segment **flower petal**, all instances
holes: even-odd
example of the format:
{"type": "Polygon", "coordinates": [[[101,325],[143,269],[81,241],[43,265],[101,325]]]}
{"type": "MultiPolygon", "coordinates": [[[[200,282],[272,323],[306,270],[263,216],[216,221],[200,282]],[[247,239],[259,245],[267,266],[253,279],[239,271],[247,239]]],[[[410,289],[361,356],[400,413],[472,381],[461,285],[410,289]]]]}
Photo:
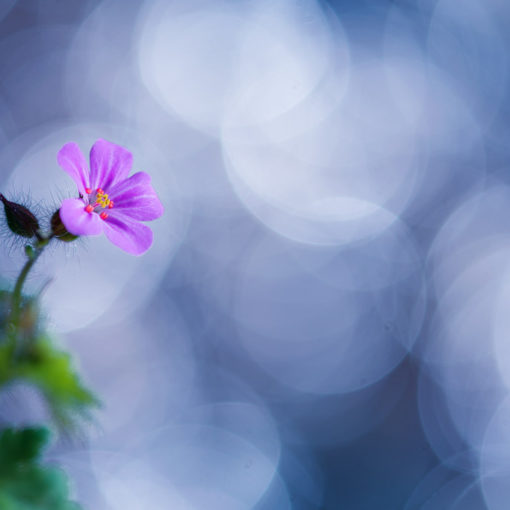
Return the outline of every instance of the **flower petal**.
{"type": "Polygon", "coordinates": [[[101,187],[106,191],[118,182],[126,179],[132,167],[132,154],[121,146],[112,143],[105,140],[99,139],[92,147],[90,153],[90,182],[92,190],[101,187]]]}
{"type": "Polygon", "coordinates": [[[113,215],[111,213],[104,222],[104,231],[108,239],[114,244],[131,255],[140,255],[148,250],[152,244],[153,240],[153,234],[150,228],[143,224],[133,220],[128,217],[118,213],[113,215]]]}
{"type": "Polygon", "coordinates": [[[67,199],[63,201],[60,210],[60,217],[64,225],[69,232],[75,235],[99,235],[103,230],[103,220],[100,219],[98,214],[85,212],[85,204],[83,200],[79,199],[67,199]]]}
{"type": "Polygon", "coordinates": [[[76,143],[71,142],[64,145],[59,152],[57,156],[57,161],[64,171],[68,173],[77,185],[80,193],[84,194],[89,182],[89,172],[87,163],[84,156],[79,147],[76,143]]]}
{"type": "Polygon", "coordinates": [[[138,172],[127,179],[116,184],[110,191],[109,195],[114,203],[114,209],[133,219],[144,221],[154,220],[160,217],[163,213],[163,207],[152,186],[150,176],[144,172],[138,172]]]}

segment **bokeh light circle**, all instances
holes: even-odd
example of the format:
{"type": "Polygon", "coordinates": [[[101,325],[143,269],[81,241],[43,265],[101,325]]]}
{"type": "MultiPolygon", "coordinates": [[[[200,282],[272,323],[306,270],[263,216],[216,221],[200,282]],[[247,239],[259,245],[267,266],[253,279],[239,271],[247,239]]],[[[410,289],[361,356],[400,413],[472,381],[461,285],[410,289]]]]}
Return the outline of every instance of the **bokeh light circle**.
{"type": "MultiPolygon", "coordinates": [[[[131,257],[108,242],[104,236],[77,240],[74,245],[55,244],[50,248],[51,256],[45,256],[45,264],[37,264],[35,273],[43,286],[45,280],[51,279],[45,291],[45,306],[57,331],[68,331],[82,327],[103,315],[103,323],[107,323],[111,318],[115,321],[126,315],[150,297],[157,287],[186,231],[189,209],[182,201],[171,170],[161,150],[139,134],[109,125],[78,124],[54,127],[51,134],[44,127],[44,134],[36,130],[16,141],[15,146],[4,149],[7,160],[10,152],[22,152],[5,188],[5,192],[25,192],[30,198],[30,203],[39,203],[47,218],[58,208],[63,198],[76,196],[77,191],[72,181],[56,162],[56,153],[67,141],[76,141],[86,155],[96,139],[103,137],[126,147],[134,154],[133,173],[140,170],[146,171],[151,175],[153,184],[165,208],[164,217],[149,224],[154,233],[154,245],[144,257],[131,257]]],[[[15,273],[16,261],[4,254],[6,270],[15,273]]]]}

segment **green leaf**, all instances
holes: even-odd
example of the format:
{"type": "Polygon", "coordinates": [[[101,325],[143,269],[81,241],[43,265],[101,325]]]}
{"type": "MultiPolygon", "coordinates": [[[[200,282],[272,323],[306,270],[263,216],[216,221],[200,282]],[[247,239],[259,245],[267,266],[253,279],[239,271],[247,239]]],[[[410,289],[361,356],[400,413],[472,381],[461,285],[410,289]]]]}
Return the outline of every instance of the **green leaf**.
{"type": "Polygon", "coordinates": [[[11,467],[26,462],[30,462],[37,459],[42,448],[47,443],[49,436],[49,431],[41,427],[30,427],[18,430],[8,428],[3,430],[0,436],[0,477],[4,475],[4,469],[7,465],[10,469],[11,467]]]}
{"type": "Polygon", "coordinates": [[[64,473],[56,468],[42,465],[39,461],[42,450],[49,438],[49,431],[44,428],[33,428],[15,429],[7,428],[0,433],[0,510],[79,510],[80,506],[69,500],[69,491],[67,479],[64,473]]]}
{"type": "Polygon", "coordinates": [[[0,388],[17,381],[25,382],[33,385],[40,390],[48,405],[56,424],[62,428],[73,428],[78,418],[89,418],[91,408],[99,406],[99,402],[94,395],[82,383],[73,365],[70,355],[56,348],[48,336],[40,335],[25,346],[21,352],[13,353],[10,345],[6,342],[0,343],[0,388]]]}
{"type": "Polygon", "coordinates": [[[58,349],[47,334],[41,328],[40,312],[37,298],[24,297],[20,309],[16,328],[12,331],[12,324],[8,326],[12,297],[11,292],[0,289],[0,387],[19,381],[33,385],[41,392],[47,403],[55,421],[61,428],[72,428],[78,418],[89,418],[91,407],[97,407],[99,403],[95,396],[83,385],[68,354],[58,349]]]}
{"type": "Polygon", "coordinates": [[[84,387],[74,369],[71,357],[66,353],[55,348],[48,337],[40,337],[30,347],[25,357],[16,365],[16,377],[32,383],[42,391],[56,419],[61,425],[68,426],[72,425],[73,415],[78,414],[82,416],[88,416],[88,408],[97,406],[98,402],[94,395],[84,387]]]}

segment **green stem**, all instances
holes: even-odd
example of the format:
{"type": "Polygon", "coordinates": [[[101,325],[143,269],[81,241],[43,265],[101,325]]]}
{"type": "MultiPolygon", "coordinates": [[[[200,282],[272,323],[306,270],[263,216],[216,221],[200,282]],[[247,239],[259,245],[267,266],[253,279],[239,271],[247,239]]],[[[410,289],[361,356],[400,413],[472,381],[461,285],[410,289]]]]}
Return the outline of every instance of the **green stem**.
{"type": "Polygon", "coordinates": [[[19,314],[21,307],[22,293],[22,289],[28,275],[33,266],[42,252],[42,250],[36,250],[33,254],[27,261],[17,279],[12,296],[11,324],[12,323],[16,324],[19,314]]]}
{"type": "Polygon", "coordinates": [[[16,341],[18,326],[19,328],[19,320],[22,308],[22,292],[23,286],[30,271],[53,236],[52,235],[47,238],[42,238],[36,242],[34,247],[27,252],[28,259],[22,269],[16,281],[12,295],[11,304],[12,304],[9,323],[10,325],[10,336],[13,347],[16,341]]]}

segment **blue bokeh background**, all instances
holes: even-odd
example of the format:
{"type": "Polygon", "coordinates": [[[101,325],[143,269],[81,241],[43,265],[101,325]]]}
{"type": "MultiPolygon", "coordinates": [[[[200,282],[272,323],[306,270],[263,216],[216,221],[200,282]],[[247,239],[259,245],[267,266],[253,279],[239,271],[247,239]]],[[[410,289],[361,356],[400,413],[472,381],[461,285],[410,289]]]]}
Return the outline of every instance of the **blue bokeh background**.
{"type": "MultiPolygon", "coordinates": [[[[0,183],[2,194],[27,198],[45,214],[57,209],[60,199],[75,195],[74,185],[56,163],[56,152],[67,142],[76,141],[86,152],[98,137],[123,145],[134,154],[134,171],[148,171],[165,207],[165,216],[153,223],[155,246],[141,258],[129,257],[100,237],[83,240],[45,255],[29,283],[34,291],[46,285],[43,300],[49,327],[76,359],[85,380],[104,400],[96,422],[80,439],[56,441],[47,457],[70,472],[77,500],[90,509],[254,510],[507,509],[510,498],[510,325],[509,48],[510,4],[505,0],[277,0],[9,1],[0,5],[0,183]]],[[[0,419],[22,423],[44,419],[46,412],[32,389],[19,385],[0,397],[0,419]]],[[[12,279],[21,265],[15,248],[4,243],[0,252],[2,277],[12,279]]]]}

